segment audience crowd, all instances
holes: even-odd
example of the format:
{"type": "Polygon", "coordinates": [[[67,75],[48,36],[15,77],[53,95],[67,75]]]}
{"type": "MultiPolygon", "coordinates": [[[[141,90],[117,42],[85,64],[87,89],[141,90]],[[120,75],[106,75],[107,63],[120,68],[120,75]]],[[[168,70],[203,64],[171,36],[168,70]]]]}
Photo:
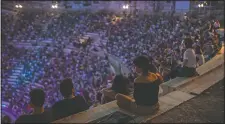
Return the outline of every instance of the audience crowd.
{"type": "MultiPolygon", "coordinates": [[[[71,97],[72,99],[77,96],[82,96],[78,101],[82,103],[83,98],[87,105],[81,111],[94,106],[102,102],[102,89],[108,88],[108,80],[112,80],[112,74],[110,70],[110,63],[107,57],[99,57],[92,53],[90,50],[94,43],[90,44],[85,47],[76,47],[71,52],[66,54],[63,50],[67,45],[79,40],[85,33],[90,32],[98,33],[100,36],[101,48],[105,50],[107,55],[111,54],[119,58],[122,62],[121,64],[126,66],[130,69],[129,80],[121,78],[121,81],[129,82],[133,82],[137,76],[133,68],[133,60],[135,56],[145,55],[149,57],[151,65],[153,65],[156,72],[162,75],[164,82],[175,77],[173,73],[175,69],[180,66],[184,58],[183,55],[186,49],[184,39],[189,37],[193,42],[192,46],[196,55],[197,66],[200,66],[212,57],[219,50],[220,44],[215,28],[218,28],[218,24],[214,27],[214,22],[211,18],[205,19],[197,19],[190,16],[183,18],[169,15],[157,16],[129,17],[125,16],[119,20],[115,20],[116,16],[111,13],[101,12],[93,14],[85,12],[65,12],[61,13],[51,12],[34,12],[20,12],[16,15],[2,14],[3,18],[2,33],[2,88],[2,100],[9,103],[8,108],[12,108],[12,112],[17,116],[30,113],[32,108],[38,108],[43,107],[49,110],[57,102],[71,97]],[[9,44],[13,41],[20,42],[27,42],[34,40],[38,42],[46,39],[53,39],[52,43],[42,47],[29,49],[19,48],[9,44]],[[16,83],[16,87],[8,83],[8,79],[18,65],[23,67],[16,83]],[[66,95],[61,89],[61,81],[70,82],[73,84],[64,87],[71,88],[72,92],[66,95]],[[36,87],[40,87],[43,91],[36,91],[40,96],[29,93],[36,87]],[[45,100],[39,103],[31,98],[34,97],[40,97],[45,100]],[[72,81],[65,80],[65,78],[71,78],[72,81]],[[75,96],[70,96],[73,92],[75,96]],[[33,101],[33,105],[29,106],[33,101]]],[[[56,107],[53,107],[53,112],[56,107]]],[[[129,94],[127,90],[126,94],[129,94]]],[[[67,114],[61,116],[57,115],[63,117],[67,114]]]]}

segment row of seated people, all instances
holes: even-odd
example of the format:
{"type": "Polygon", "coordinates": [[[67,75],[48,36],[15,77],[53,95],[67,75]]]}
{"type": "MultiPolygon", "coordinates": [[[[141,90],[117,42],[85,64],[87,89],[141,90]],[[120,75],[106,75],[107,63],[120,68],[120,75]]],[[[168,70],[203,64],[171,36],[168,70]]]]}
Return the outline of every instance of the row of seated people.
{"type": "MultiPolygon", "coordinates": [[[[63,100],[57,102],[53,105],[49,111],[45,111],[44,108],[45,98],[45,94],[43,90],[41,89],[33,89],[30,93],[30,107],[34,109],[33,110],[32,114],[28,115],[23,115],[18,118],[15,123],[27,123],[25,122],[33,123],[38,122],[40,123],[49,122],[60,119],[64,117],[84,111],[88,109],[89,108],[85,98],[79,95],[75,95],[75,91],[73,86],[72,79],[67,78],[69,79],[64,79],[60,84],[60,91],[64,98],[63,100]]],[[[137,73],[138,73],[142,74],[135,79],[134,88],[134,98],[136,102],[134,102],[138,105],[143,106],[149,106],[149,107],[157,104],[158,100],[158,94],[159,86],[162,82],[162,77],[158,74],[151,72],[148,68],[147,70],[143,68],[143,61],[145,63],[144,64],[148,64],[148,58],[143,56],[142,56],[135,58],[134,62],[136,69],[137,73]],[[142,98],[145,94],[149,94],[149,99],[142,98]]],[[[117,102],[119,106],[123,106],[126,101],[124,101],[123,96],[122,94],[127,95],[131,92],[122,90],[127,90],[129,83],[128,79],[120,75],[116,76],[115,81],[110,89],[111,89],[116,93],[123,93],[115,97],[121,102],[117,102]],[[122,101],[119,100],[121,99],[122,101]]],[[[107,98],[107,94],[103,94],[103,98],[107,98]]],[[[138,112],[138,107],[137,110],[138,112]]]]}
{"type": "MultiPolygon", "coordinates": [[[[42,49],[32,49],[32,51],[27,50],[21,57],[20,55],[20,61],[17,62],[21,64],[25,66],[24,67],[17,79],[17,87],[13,88],[7,80],[11,73],[4,73],[2,80],[2,88],[3,100],[10,104],[8,108],[12,108],[12,112],[17,116],[28,112],[26,108],[28,103],[25,96],[29,95],[29,89],[37,85],[45,88],[47,100],[46,101],[46,107],[50,107],[56,102],[61,99],[60,93],[57,91],[58,87],[59,81],[66,77],[70,77],[73,79],[76,90],[78,92],[85,96],[88,102],[89,106],[92,106],[95,101],[95,97],[98,91],[102,89],[102,85],[104,88],[104,83],[106,83],[108,77],[107,76],[109,71],[109,64],[107,60],[95,56],[80,50],[79,52],[74,51],[70,54],[66,55],[60,55],[57,57],[48,57],[50,56],[54,56],[55,53],[60,53],[59,49],[54,52],[50,51],[44,48],[42,49]]],[[[3,60],[2,63],[7,63],[8,61],[3,60]]],[[[15,54],[12,50],[11,53],[15,54]]]]}
{"type": "MultiPolygon", "coordinates": [[[[101,99],[101,103],[105,103],[116,99],[119,107],[131,112],[142,115],[150,114],[158,110],[159,106],[158,102],[159,86],[163,81],[162,77],[153,65],[149,64],[151,63],[147,56],[138,56],[133,60],[134,70],[137,75],[137,77],[132,81],[122,75],[118,75],[115,77],[111,88],[104,89],[101,99]],[[130,91],[129,87],[133,87],[130,91]],[[134,82],[133,84],[129,82],[134,82]]],[[[64,98],[63,100],[57,102],[53,105],[49,111],[44,111],[43,107],[45,99],[45,94],[43,90],[39,89],[35,89],[30,92],[30,104],[33,109],[33,113],[30,115],[23,115],[19,117],[16,121],[16,123],[23,122],[48,122],[57,120],[86,110],[89,108],[87,102],[85,98],[79,95],[75,95],[75,91],[73,86],[72,79],[64,79],[60,84],[60,91],[64,98]]],[[[181,67],[177,71],[176,76],[186,76],[184,77],[196,76],[196,56],[192,47],[192,43],[190,38],[184,39],[186,49],[184,53],[184,59],[181,67]]]]}

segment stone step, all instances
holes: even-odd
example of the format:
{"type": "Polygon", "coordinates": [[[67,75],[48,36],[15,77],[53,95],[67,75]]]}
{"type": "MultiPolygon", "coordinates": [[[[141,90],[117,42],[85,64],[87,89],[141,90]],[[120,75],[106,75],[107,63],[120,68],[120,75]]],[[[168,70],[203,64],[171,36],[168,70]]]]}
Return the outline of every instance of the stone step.
{"type": "Polygon", "coordinates": [[[15,79],[19,78],[17,77],[19,76],[12,75],[8,78],[15,79]]]}
{"type": "Polygon", "coordinates": [[[187,93],[179,91],[176,91],[172,92],[166,95],[159,98],[159,101],[160,107],[157,113],[146,117],[144,116],[145,117],[140,117],[139,121],[140,120],[142,120],[141,123],[148,123],[154,118],[168,111],[184,102],[194,97],[194,95],[191,95],[187,93]]]}
{"type": "Polygon", "coordinates": [[[23,70],[23,67],[16,67],[15,70],[23,70]]]}
{"type": "Polygon", "coordinates": [[[24,83],[29,84],[27,83],[31,83],[28,81],[24,81],[24,83]]]}
{"type": "Polygon", "coordinates": [[[97,33],[87,33],[86,35],[90,36],[97,35],[99,34],[97,33]]]}
{"type": "Polygon", "coordinates": [[[12,69],[14,70],[12,72],[16,73],[14,72],[18,73],[21,73],[23,71],[20,69],[12,69]]]}
{"type": "Polygon", "coordinates": [[[19,70],[13,70],[13,72],[21,73],[23,71],[21,70],[17,69],[19,70]]]}
{"type": "Polygon", "coordinates": [[[16,82],[12,81],[8,81],[8,83],[12,85],[16,85],[16,82]]]}
{"type": "Polygon", "coordinates": [[[19,69],[19,70],[23,68],[25,66],[23,65],[19,65],[15,67],[15,69],[19,69]]]}
{"type": "Polygon", "coordinates": [[[31,85],[32,89],[38,88],[37,87],[33,85],[32,86],[31,85]]]}
{"type": "Polygon", "coordinates": [[[216,66],[214,65],[220,65],[224,63],[224,58],[223,54],[221,55],[216,55],[216,56],[211,59],[213,60],[210,60],[201,66],[196,69],[199,74],[202,75],[210,71],[211,70],[213,70],[216,66]]]}
{"type": "Polygon", "coordinates": [[[184,92],[198,94],[202,93],[203,91],[207,89],[211,86],[218,82],[224,78],[224,65],[219,68],[218,68],[212,72],[211,72],[208,74],[199,78],[192,82],[188,85],[184,87],[180,87],[182,88],[178,89],[184,92]]]}
{"type": "Polygon", "coordinates": [[[44,86],[40,84],[36,83],[33,84],[37,87],[44,88],[44,86]]]}
{"type": "Polygon", "coordinates": [[[21,74],[19,73],[14,73],[11,75],[15,76],[19,76],[21,74]]]}
{"type": "Polygon", "coordinates": [[[107,40],[105,38],[104,40],[100,40],[103,42],[107,42],[107,40]]]}
{"type": "Polygon", "coordinates": [[[18,89],[16,89],[16,92],[18,93],[22,92],[18,89]]]}
{"type": "Polygon", "coordinates": [[[17,79],[8,78],[8,81],[15,82],[17,82],[17,79]]]}
{"type": "Polygon", "coordinates": [[[92,108],[86,111],[80,112],[79,114],[75,114],[68,117],[63,118],[59,120],[55,121],[55,123],[69,122],[78,123],[87,123],[100,118],[104,116],[112,113],[116,111],[119,111],[126,114],[134,118],[132,119],[137,123],[141,122],[145,122],[152,119],[153,118],[160,115],[186,101],[194,97],[194,95],[191,95],[187,93],[179,91],[175,91],[170,93],[165,96],[160,97],[159,100],[160,107],[158,112],[155,114],[153,114],[145,116],[139,116],[119,108],[116,103],[116,100],[113,101],[103,105],[98,106],[94,108],[92,108]]]}
{"type": "Polygon", "coordinates": [[[16,88],[16,85],[12,85],[13,88],[16,88]]]}

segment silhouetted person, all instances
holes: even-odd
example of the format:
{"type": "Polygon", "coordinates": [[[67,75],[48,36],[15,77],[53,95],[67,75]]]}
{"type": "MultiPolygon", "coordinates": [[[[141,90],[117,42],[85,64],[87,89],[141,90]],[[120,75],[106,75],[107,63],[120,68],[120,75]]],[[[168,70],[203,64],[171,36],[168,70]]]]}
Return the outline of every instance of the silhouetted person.
{"type": "Polygon", "coordinates": [[[115,97],[117,93],[123,94],[125,95],[129,95],[130,93],[129,88],[128,90],[129,84],[129,79],[125,77],[122,75],[116,75],[113,81],[112,87],[107,89],[104,89],[103,92],[103,100],[102,102],[104,103],[109,102],[116,99],[115,98],[115,97]]]}
{"type": "Polygon", "coordinates": [[[88,109],[88,106],[83,97],[79,95],[75,96],[75,91],[73,86],[72,79],[65,79],[61,82],[60,87],[60,91],[64,99],[58,102],[53,105],[52,110],[53,120],[57,120],[62,118],[65,117],[78,113],[84,111],[88,109]]]}
{"type": "Polygon", "coordinates": [[[44,112],[44,107],[43,107],[45,99],[45,94],[43,90],[41,89],[33,89],[30,93],[30,105],[32,109],[33,107],[33,113],[30,115],[22,115],[14,122],[17,123],[49,123],[51,118],[50,117],[47,113],[44,112]]]}

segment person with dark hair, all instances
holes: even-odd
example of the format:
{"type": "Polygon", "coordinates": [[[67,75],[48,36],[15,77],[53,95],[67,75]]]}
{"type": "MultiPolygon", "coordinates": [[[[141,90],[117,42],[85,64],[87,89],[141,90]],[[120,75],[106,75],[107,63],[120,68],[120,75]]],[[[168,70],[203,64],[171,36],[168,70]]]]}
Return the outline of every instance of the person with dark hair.
{"type": "Polygon", "coordinates": [[[128,95],[129,93],[128,89],[129,81],[127,78],[122,75],[117,75],[114,79],[111,89],[117,93],[125,94],[128,95]]]}
{"type": "Polygon", "coordinates": [[[196,60],[199,67],[200,66],[205,63],[205,58],[204,58],[202,50],[200,46],[198,44],[195,49],[196,56],[196,60]]]}
{"type": "Polygon", "coordinates": [[[87,110],[89,106],[88,106],[83,97],[79,95],[75,96],[75,91],[73,86],[72,79],[68,78],[69,79],[64,79],[60,84],[60,91],[64,99],[60,101],[55,103],[52,107],[52,112],[53,120],[61,119],[61,118],[69,116],[73,114],[79,113],[79,112],[87,110]]]}
{"type": "Polygon", "coordinates": [[[196,68],[196,57],[194,49],[192,48],[193,44],[193,42],[191,38],[186,38],[184,41],[185,47],[186,49],[184,53],[183,60],[182,68],[179,71],[178,69],[177,76],[180,77],[191,77],[197,75],[196,68]]]}
{"type": "Polygon", "coordinates": [[[133,62],[133,65],[134,63],[136,74],[137,72],[139,76],[134,80],[134,89],[133,98],[130,97],[122,94],[118,94],[116,95],[117,105],[121,108],[137,114],[143,115],[150,114],[154,112],[159,108],[158,99],[159,90],[159,86],[163,81],[162,77],[159,74],[151,72],[148,67],[149,67],[149,59],[145,56],[140,56],[136,58],[135,58],[133,62]]]}
{"type": "Polygon", "coordinates": [[[49,123],[51,118],[50,117],[45,111],[44,113],[44,105],[43,107],[45,100],[45,94],[43,90],[41,89],[33,89],[30,93],[30,105],[32,109],[33,107],[33,113],[30,115],[23,115],[18,118],[15,122],[16,123],[49,123]]]}
{"type": "Polygon", "coordinates": [[[103,91],[102,102],[103,103],[109,102],[114,100],[117,93],[123,94],[125,95],[129,95],[130,93],[129,88],[128,90],[129,84],[129,79],[125,77],[122,75],[116,75],[113,81],[112,87],[108,89],[104,89],[103,91]]]}

